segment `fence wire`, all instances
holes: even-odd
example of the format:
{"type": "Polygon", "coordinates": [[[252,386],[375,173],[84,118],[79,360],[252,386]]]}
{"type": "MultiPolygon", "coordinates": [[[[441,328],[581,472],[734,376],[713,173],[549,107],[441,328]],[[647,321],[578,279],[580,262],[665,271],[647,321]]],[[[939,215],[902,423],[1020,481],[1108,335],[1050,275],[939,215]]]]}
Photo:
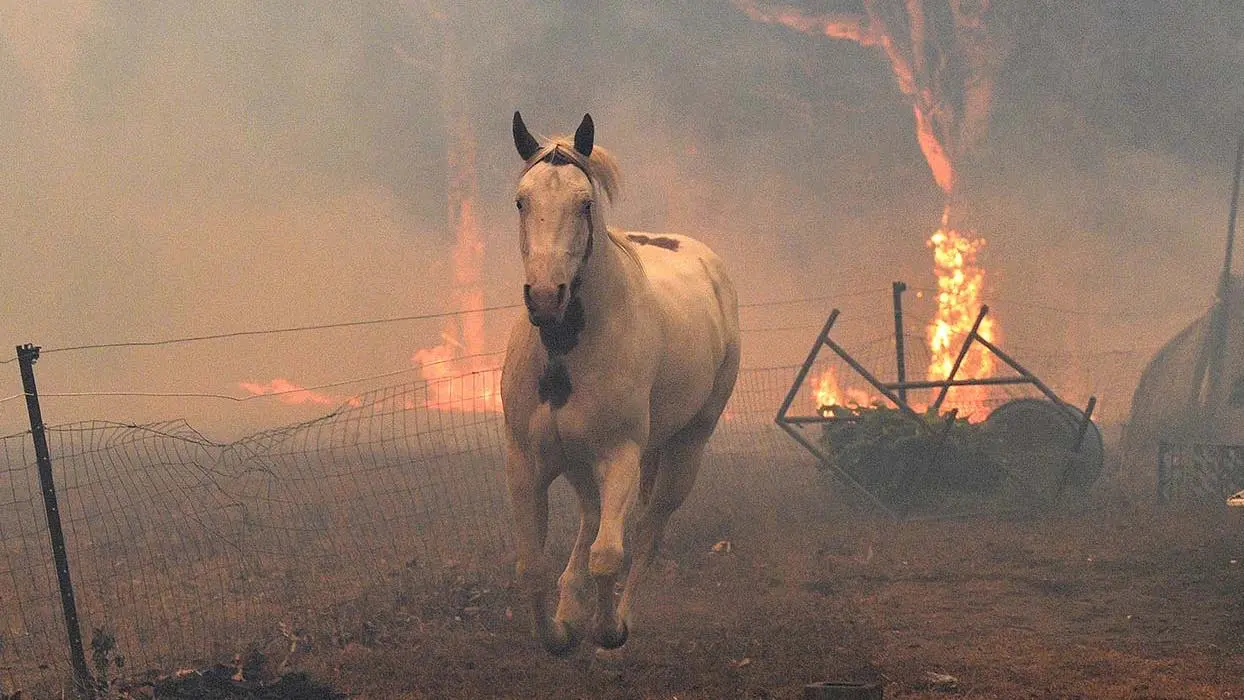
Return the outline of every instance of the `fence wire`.
{"type": "MultiPolygon", "coordinates": [[[[357,632],[359,601],[382,590],[389,600],[414,600],[422,590],[447,578],[490,575],[508,568],[513,547],[503,471],[502,418],[497,408],[499,370],[488,370],[432,381],[416,381],[366,393],[317,420],[259,433],[223,446],[210,441],[183,422],[132,425],[95,421],[52,427],[47,432],[84,639],[111,635],[131,677],[209,663],[313,633],[341,639],[357,632]]],[[[71,670],[30,433],[0,439],[0,692],[60,687],[71,670]]],[[[715,471],[761,482],[769,470],[799,468],[812,460],[773,425],[773,416],[794,375],[794,367],[744,371],[710,446],[700,483],[711,482],[715,471]]],[[[574,510],[567,487],[554,489],[554,532],[570,533],[574,510]]]]}

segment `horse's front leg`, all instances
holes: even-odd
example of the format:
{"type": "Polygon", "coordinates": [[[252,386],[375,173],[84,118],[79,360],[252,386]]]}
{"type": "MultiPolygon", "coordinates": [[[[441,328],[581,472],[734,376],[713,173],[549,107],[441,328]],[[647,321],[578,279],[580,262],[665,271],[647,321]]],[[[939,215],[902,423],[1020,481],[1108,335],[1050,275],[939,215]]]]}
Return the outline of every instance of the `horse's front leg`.
{"type": "Polygon", "coordinates": [[[600,519],[600,493],[593,470],[576,465],[567,469],[564,474],[576,492],[580,519],[578,533],[566,567],[559,580],[560,598],[555,619],[569,626],[576,634],[584,629],[591,615],[594,589],[589,570],[590,547],[597,536],[600,519]]]}
{"type": "Polygon", "coordinates": [[[548,613],[547,598],[553,586],[551,566],[544,550],[548,527],[548,488],[552,478],[535,459],[530,458],[511,438],[507,443],[506,473],[515,523],[515,536],[517,549],[516,578],[519,586],[529,599],[536,635],[546,650],[553,654],[562,655],[570,652],[579,642],[573,630],[562,621],[552,619],[548,613]]]}
{"type": "Polygon", "coordinates": [[[620,647],[626,642],[628,634],[627,622],[618,616],[614,601],[615,584],[624,564],[623,537],[627,515],[634,501],[640,478],[641,447],[636,442],[626,442],[613,450],[598,464],[600,487],[600,526],[595,540],[590,547],[589,570],[596,584],[597,606],[593,635],[596,643],[601,647],[609,649],[620,647]]]}

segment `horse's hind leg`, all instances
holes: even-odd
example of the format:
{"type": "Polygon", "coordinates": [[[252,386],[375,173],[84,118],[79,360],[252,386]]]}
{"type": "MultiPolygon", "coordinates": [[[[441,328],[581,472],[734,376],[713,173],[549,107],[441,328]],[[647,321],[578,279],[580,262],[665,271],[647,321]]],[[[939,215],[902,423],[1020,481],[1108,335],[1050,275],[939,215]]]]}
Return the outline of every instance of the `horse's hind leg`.
{"type": "Polygon", "coordinates": [[[662,449],[655,480],[649,499],[636,524],[630,568],[618,607],[618,616],[629,625],[632,621],[632,604],[636,593],[657,553],[670,517],[681,505],[691,490],[697,475],[706,443],[713,428],[704,429],[691,426],[671,438],[662,449]]]}
{"type": "Polygon", "coordinates": [[[548,487],[552,479],[511,440],[507,440],[506,472],[514,516],[517,551],[516,576],[519,586],[529,598],[536,635],[547,651],[559,655],[566,654],[576,646],[578,640],[568,626],[561,622],[550,618],[547,608],[547,593],[552,589],[551,570],[544,548],[548,527],[548,487]]]}
{"type": "Polygon", "coordinates": [[[670,517],[681,505],[693,487],[702,461],[704,450],[731,395],[737,378],[739,353],[737,345],[731,347],[717,373],[711,398],[689,424],[673,436],[660,448],[655,477],[646,506],[638,521],[634,541],[631,566],[618,608],[619,617],[629,625],[634,597],[661,544],[666,526],[670,517]]]}

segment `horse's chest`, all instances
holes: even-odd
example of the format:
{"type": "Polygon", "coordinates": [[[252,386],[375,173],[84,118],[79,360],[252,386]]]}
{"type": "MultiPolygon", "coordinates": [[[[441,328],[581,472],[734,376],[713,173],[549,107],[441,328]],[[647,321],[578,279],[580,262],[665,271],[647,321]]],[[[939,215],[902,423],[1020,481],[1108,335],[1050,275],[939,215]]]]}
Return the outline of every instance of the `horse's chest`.
{"type": "Polygon", "coordinates": [[[552,409],[561,409],[568,403],[574,388],[568,367],[564,361],[550,361],[542,371],[537,381],[537,396],[541,404],[546,404],[552,409]]]}
{"type": "Polygon", "coordinates": [[[551,403],[540,403],[536,408],[530,423],[532,444],[540,445],[545,458],[561,462],[577,462],[592,461],[596,456],[609,451],[611,447],[630,441],[643,442],[646,437],[648,409],[645,392],[638,392],[602,401],[585,381],[582,389],[571,392],[561,406],[555,406],[551,403]]]}

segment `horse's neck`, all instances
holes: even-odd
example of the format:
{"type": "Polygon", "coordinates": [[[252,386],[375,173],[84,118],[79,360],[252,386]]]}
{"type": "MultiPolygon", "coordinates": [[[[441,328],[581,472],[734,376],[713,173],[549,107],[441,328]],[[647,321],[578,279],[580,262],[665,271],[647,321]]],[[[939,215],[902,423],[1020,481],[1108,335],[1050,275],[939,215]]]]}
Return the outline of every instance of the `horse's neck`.
{"type": "Polygon", "coordinates": [[[583,276],[581,293],[583,297],[584,309],[590,320],[594,316],[598,319],[606,315],[615,315],[624,311],[636,300],[637,285],[643,280],[643,271],[635,257],[601,225],[598,241],[594,241],[594,252],[587,262],[583,276]]]}

